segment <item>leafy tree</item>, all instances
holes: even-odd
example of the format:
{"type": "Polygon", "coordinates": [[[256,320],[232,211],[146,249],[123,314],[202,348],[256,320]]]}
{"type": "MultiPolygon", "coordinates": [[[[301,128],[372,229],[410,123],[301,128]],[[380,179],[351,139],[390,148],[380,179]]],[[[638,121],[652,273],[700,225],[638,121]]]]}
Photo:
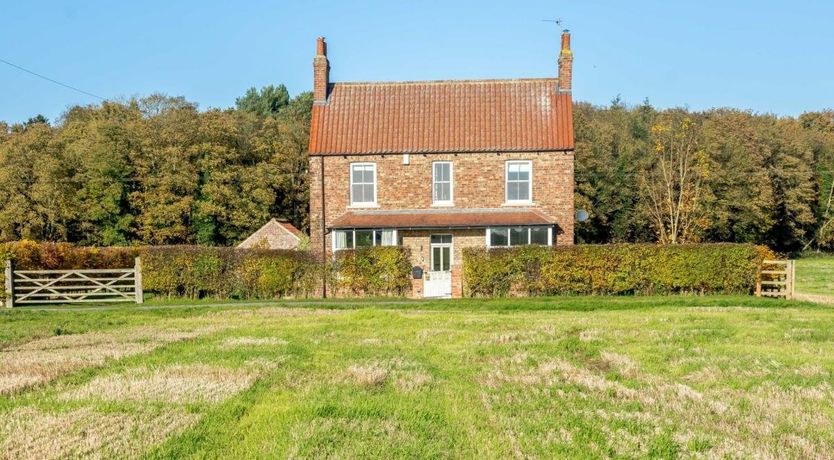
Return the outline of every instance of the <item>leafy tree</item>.
{"type": "Polygon", "coordinates": [[[311,122],[311,118],[313,101],[313,93],[308,91],[301,93],[294,98],[290,100],[289,104],[281,110],[279,112],[280,115],[288,119],[294,120],[304,126],[309,126],[311,122]]]}
{"type": "Polygon", "coordinates": [[[807,136],[813,151],[818,199],[816,208],[817,220],[817,225],[812,235],[804,245],[803,251],[813,247],[820,249],[834,249],[834,111],[805,113],[798,119],[807,136]]]}
{"type": "Polygon", "coordinates": [[[787,251],[795,251],[801,249],[816,220],[814,210],[817,194],[813,176],[813,152],[798,123],[793,120],[763,117],[759,120],[761,133],[768,152],[764,165],[768,172],[773,187],[774,215],[774,225],[770,228],[764,241],[768,245],[787,251]]]}
{"type": "MultiPolygon", "coordinates": [[[[131,162],[135,168],[137,185],[130,196],[130,201],[136,208],[136,225],[137,237],[143,242],[151,244],[172,244],[193,243],[192,211],[199,188],[200,173],[197,163],[197,151],[194,147],[199,144],[199,123],[200,115],[195,106],[183,106],[175,105],[159,112],[156,116],[148,117],[139,127],[139,144],[131,150],[131,162]]],[[[145,101],[139,101],[140,108],[145,101]]]]}
{"type": "Polygon", "coordinates": [[[286,87],[282,84],[276,86],[270,85],[262,87],[260,91],[253,87],[248,90],[245,95],[236,99],[236,106],[238,110],[250,112],[263,117],[278,115],[281,110],[289,105],[290,101],[289,93],[286,87]]]}
{"type": "Polygon", "coordinates": [[[766,146],[759,138],[754,123],[754,116],[748,112],[721,109],[707,113],[702,127],[703,147],[708,156],[710,174],[707,181],[705,198],[708,227],[704,232],[705,239],[715,241],[757,242],[763,240],[767,232],[775,222],[772,184],[767,169],[763,167],[768,153],[766,146]]]}
{"type": "Polygon", "coordinates": [[[643,209],[649,215],[659,242],[675,244],[695,240],[699,229],[705,225],[702,216],[704,205],[704,185],[708,172],[708,160],[705,153],[701,148],[698,128],[687,114],[674,112],[652,126],[653,153],[641,178],[640,187],[643,198],[643,209]]]}
{"type": "Polygon", "coordinates": [[[28,127],[39,124],[49,125],[49,121],[46,117],[41,114],[39,114],[34,117],[29,118],[24,124],[25,127],[28,127]]]}
{"type": "Polygon", "coordinates": [[[655,115],[652,107],[647,103],[640,107],[638,118],[616,98],[607,109],[599,109],[587,104],[577,104],[574,113],[576,136],[576,208],[589,210],[590,220],[577,224],[577,237],[580,242],[606,242],[647,241],[653,237],[644,219],[638,216],[638,181],[641,162],[649,150],[648,130],[655,115]]]}
{"type": "MultiPolygon", "coordinates": [[[[61,236],[49,231],[49,222],[38,211],[36,191],[36,184],[50,178],[37,168],[39,157],[44,157],[49,150],[53,132],[52,128],[44,124],[33,124],[28,129],[16,131],[7,141],[0,145],[0,238],[4,241],[16,240],[22,238],[39,240],[52,238],[57,239],[61,236]]],[[[53,183],[61,179],[60,177],[53,177],[53,183]]]]}
{"type": "Polygon", "coordinates": [[[201,144],[196,146],[199,167],[202,172],[200,193],[195,208],[195,217],[199,225],[198,234],[200,243],[218,242],[225,245],[236,243],[244,236],[268,220],[270,216],[270,209],[277,198],[272,186],[278,179],[271,164],[271,156],[259,152],[250,145],[250,139],[258,127],[259,120],[252,114],[236,112],[223,112],[215,110],[203,115],[200,130],[201,144]]]}

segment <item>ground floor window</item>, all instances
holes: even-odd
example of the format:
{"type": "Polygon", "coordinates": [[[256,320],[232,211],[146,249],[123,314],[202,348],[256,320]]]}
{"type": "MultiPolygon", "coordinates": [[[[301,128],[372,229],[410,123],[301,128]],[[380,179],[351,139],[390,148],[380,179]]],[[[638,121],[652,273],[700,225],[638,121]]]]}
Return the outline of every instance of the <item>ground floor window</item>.
{"type": "Polygon", "coordinates": [[[397,231],[393,229],[355,229],[351,230],[335,230],[333,233],[333,250],[352,249],[361,247],[378,246],[391,246],[396,245],[397,238],[397,231]]]}
{"type": "Polygon", "coordinates": [[[504,247],[530,245],[552,245],[552,227],[548,226],[526,226],[522,227],[494,227],[486,229],[486,243],[488,247],[504,247]]]}

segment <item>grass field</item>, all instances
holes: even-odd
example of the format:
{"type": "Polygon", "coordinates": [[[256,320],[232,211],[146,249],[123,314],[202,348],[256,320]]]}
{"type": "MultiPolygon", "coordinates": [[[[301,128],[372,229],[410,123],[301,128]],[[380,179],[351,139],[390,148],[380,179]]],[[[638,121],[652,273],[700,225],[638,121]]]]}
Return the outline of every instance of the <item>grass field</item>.
{"type": "Polygon", "coordinates": [[[0,458],[96,456],[119,458],[264,458],[419,458],[688,457],[831,458],[834,452],[834,311],[814,305],[745,297],[579,298],[441,302],[294,302],[268,306],[164,306],[0,311],[0,458]]]}
{"type": "Polygon", "coordinates": [[[834,256],[829,255],[827,256],[811,256],[798,259],[796,263],[796,273],[797,281],[796,288],[797,292],[830,296],[834,296],[834,256]]]}

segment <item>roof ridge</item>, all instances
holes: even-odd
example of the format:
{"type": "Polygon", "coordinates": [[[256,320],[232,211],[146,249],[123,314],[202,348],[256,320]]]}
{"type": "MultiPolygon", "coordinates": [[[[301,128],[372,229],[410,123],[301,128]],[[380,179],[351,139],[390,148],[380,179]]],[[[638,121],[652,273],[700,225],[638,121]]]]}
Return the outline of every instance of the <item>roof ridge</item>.
{"type": "Polygon", "coordinates": [[[535,82],[558,82],[558,77],[533,77],[529,78],[486,79],[467,79],[457,80],[453,79],[437,80],[416,80],[394,81],[373,81],[339,82],[333,82],[332,85],[345,86],[364,86],[405,85],[448,84],[475,84],[498,83],[512,83],[535,82]]]}

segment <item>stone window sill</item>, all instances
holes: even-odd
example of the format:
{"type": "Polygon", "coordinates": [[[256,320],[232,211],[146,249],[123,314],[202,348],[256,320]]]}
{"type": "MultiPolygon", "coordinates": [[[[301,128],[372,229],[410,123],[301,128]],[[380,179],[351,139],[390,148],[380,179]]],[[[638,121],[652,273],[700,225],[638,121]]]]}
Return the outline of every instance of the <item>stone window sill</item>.
{"type": "Polygon", "coordinates": [[[536,202],[531,201],[528,201],[524,202],[506,202],[501,205],[504,207],[524,207],[537,206],[536,202]]]}

